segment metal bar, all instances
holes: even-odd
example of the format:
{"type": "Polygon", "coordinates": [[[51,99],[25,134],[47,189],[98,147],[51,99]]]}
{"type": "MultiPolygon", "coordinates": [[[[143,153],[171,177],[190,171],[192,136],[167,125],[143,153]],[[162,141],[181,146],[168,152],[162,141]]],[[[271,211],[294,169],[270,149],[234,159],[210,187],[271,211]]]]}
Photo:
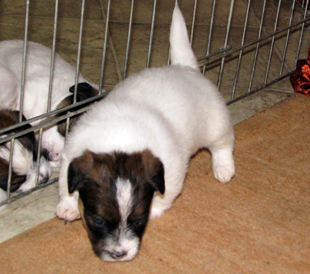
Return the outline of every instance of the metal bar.
{"type": "MultiPolygon", "coordinates": [[[[25,125],[44,119],[58,114],[63,112],[68,111],[74,108],[81,107],[92,102],[99,100],[107,95],[110,92],[105,92],[105,93],[93,97],[80,102],[78,102],[74,105],[72,105],[65,107],[64,108],[52,111],[49,113],[44,114],[22,122],[17,125],[11,126],[7,128],[0,130],[0,135],[4,134],[12,130],[25,125]]],[[[310,17],[301,21],[290,26],[280,30],[275,33],[266,36],[255,41],[238,48],[231,51],[227,51],[227,49],[222,50],[224,51],[223,56],[227,56],[244,49],[269,38],[280,33],[298,26],[299,25],[307,22],[310,21],[310,17]]],[[[202,66],[216,60],[216,59],[212,59],[214,60],[207,60],[207,61],[200,64],[200,66],[202,66]]],[[[10,139],[11,138],[5,137],[0,139],[0,143],[4,142],[10,139]]],[[[202,61],[210,57],[210,55],[208,56],[203,56],[197,60],[202,61]]],[[[28,132],[32,131],[31,128],[28,132]]],[[[216,58],[219,59],[222,57],[218,57],[220,58],[216,58]]],[[[214,56],[215,54],[211,55],[214,56]]],[[[22,134],[18,135],[21,136],[22,134]]]]}
{"type": "MultiPolygon", "coordinates": [[[[59,113],[68,112],[68,113],[56,118],[48,119],[52,117],[49,117],[43,121],[39,124],[30,128],[23,130],[19,132],[8,135],[1,138],[0,139],[0,144],[8,141],[12,138],[16,138],[21,136],[27,133],[38,130],[42,127],[47,127],[55,124],[67,118],[81,113],[88,110],[90,108],[90,104],[88,106],[86,101],[90,101],[90,99],[76,103],[75,105],[71,105],[65,108],[48,113],[47,115],[52,116],[59,114],[59,113]],[[69,110],[73,108],[80,108],[77,110],[73,111],[69,113],[69,110]]],[[[29,123],[29,121],[25,121],[19,124],[6,128],[5,131],[10,131],[8,130],[10,127],[10,130],[14,129],[19,128],[29,123]]],[[[100,100],[100,99],[105,97],[109,92],[105,92],[100,95],[96,96],[96,100],[100,100]]],[[[46,115],[42,115],[40,116],[45,116],[46,118],[46,115]]],[[[3,130],[2,130],[0,134],[2,134],[3,130]]]]}
{"type": "Polygon", "coordinates": [[[152,16],[151,27],[150,37],[149,42],[148,50],[147,61],[146,68],[149,68],[150,64],[150,60],[152,48],[153,37],[155,21],[156,10],[157,0],[154,0],[152,16]]]}
{"type": "MultiPolygon", "coordinates": [[[[293,24],[290,26],[280,30],[275,33],[265,36],[264,37],[257,40],[249,43],[243,46],[228,52],[224,53],[223,52],[223,56],[227,56],[251,46],[267,39],[280,33],[298,26],[309,21],[310,23],[310,18],[307,18],[303,20],[298,22],[298,23],[293,24]]],[[[210,61],[210,60],[203,62],[200,63],[200,66],[202,66],[205,64],[207,64],[214,61],[215,60],[222,58],[222,55],[220,58],[214,59],[210,61]]],[[[198,58],[198,61],[201,61],[210,57],[208,56],[205,56],[198,58]]]]}
{"type": "Polygon", "coordinates": [[[55,56],[56,40],[57,27],[58,17],[58,0],[55,0],[55,9],[54,18],[53,37],[52,47],[51,60],[50,69],[49,86],[48,93],[47,112],[48,112],[51,110],[52,92],[53,83],[54,67],[55,56]]]}
{"type": "Polygon", "coordinates": [[[197,5],[197,0],[195,0],[193,9],[193,13],[191,26],[190,39],[190,43],[192,46],[194,31],[196,17],[197,5]]]}
{"type": "MultiPolygon", "coordinates": [[[[269,56],[267,65],[265,77],[264,84],[268,83],[267,82],[270,69],[271,62],[274,46],[275,40],[275,36],[273,36],[272,39],[271,43],[270,48],[269,56]]],[[[276,17],[274,25],[274,32],[276,32],[278,23],[279,15],[280,11],[281,3],[282,0],[279,0],[278,5],[276,17]]]]}
{"type": "MultiPolygon", "coordinates": [[[[299,41],[298,48],[296,55],[294,70],[296,68],[297,62],[299,58],[301,46],[302,41],[303,37],[304,30],[305,26],[305,23],[303,23],[301,28],[300,37],[299,41]]],[[[304,14],[304,19],[308,18],[307,17],[307,13],[308,13],[307,7],[309,6],[309,0],[307,0],[306,3],[304,14]]]]}
{"type": "Polygon", "coordinates": [[[19,117],[19,121],[20,123],[23,119],[23,115],[24,95],[25,82],[26,64],[26,58],[27,46],[28,36],[29,16],[29,12],[30,0],[26,0],[26,6],[25,25],[24,39],[23,50],[22,70],[21,81],[20,99],[19,106],[19,112],[20,110],[19,117]]]}
{"type": "MultiPolygon", "coordinates": [[[[212,34],[214,22],[215,8],[216,4],[216,0],[213,0],[212,5],[211,15],[209,29],[207,45],[206,52],[206,59],[210,52],[210,48],[211,44],[212,34]]],[[[206,65],[204,65],[202,71],[203,75],[204,73],[205,75],[206,65]]]]}
{"type": "Polygon", "coordinates": [[[124,70],[123,79],[125,79],[127,75],[128,63],[129,52],[130,44],[132,29],[133,12],[134,4],[134,0],[132,0],[131,3],[130,17],[129,21],[128,34],[127,39],[126,54],[125,59],[124,70]]]}
{"type": "MultiPolygon", "coordinates": [[[[242,60],[243,50],[240,50],[239,53],[238,61],[236,69],[236,73],[235,75],[233,87],[231,97],[232,100],[235,96],[235,95],[237,84],[238,79],[239,75],[241,62],[242,60]]],[[[245,20],[244,25],[242,38],[241,43],[241,47],[244,45],[246,32],[248,20],[250,7],[251,1],[252,0],[249,0],[248,3],[247,7],[245,20]]]]}
{"type": "MultiPolygon", "coordinates": [[[[221,48],[214,52],[208,55],[197,58],[198,62],[199,62],[205,59],[209,59],[217,55],[223,54],[228,51],[232,49],[232,47],[228,45],[226,48],[221,48]]],[[[218,59],[222,58],[222,56],[218,58],[218,59]]],[[[201,66],[204,64],[199,65],[201,66]]]]}
{"type": "MultiPolygon", "coordinates": [[[[107,33],[108,39],[106,40],[108,40],[110,47],[111,52],[112,50],[112,55],[114,59],[116,68],[117,78],[118,76],[118,81],[121,81],[122,79],[122,73],[121,71],[119,62],[117,57],[116,50],[114,45],[112,36],[110,34],[109,28],[107,33]]],[[[101,5],[102,9],[102,12],[103,18],[107,20],[104,12],[105,0],[100,0],[101,5]]],[[[109,21],[110,20],[106,21],[109,22],[109,21]]],[[[108,13],[108,8],[107,11],[108,13]]],[[[107,24],[106,27],[107,29],[107,24]]]]}
{"type": "Polygon", "coordinates": [[[36,187],[39,183],[39,174],[40,160],[41,154],[42,138],[42,134],[43,130],[42,126],[39,130],[38,145],[37,143],[38,149],[36,157],[37,157],[37,158],[35,170],[35,185],[36,187]]]}
{"type": "Polygon", "coordinates": [[[31,193],[41,189],[50,185],[58,181],[58,178],[53,178],[55,179],[50,180],[47,182],[43,184],[39,184],[39,185],[26,191],[19,193],[1,202],[0,203],[0,207],[6,204],[10,203],[23,197],[30,194],[31,193]]]}
{"type": "MultiPolygon", "coordinates": [[[[107,91],[101,94],[84,100],[60,109],[55,110],[45,114],[40,115],[28,120],[26,120],[22,122],[4,129],[0,130],[0,135],[2,135],[13,130],[32,123],[44,119],[47,119],[51,117],[64,112],[69,111],[75,108],[81,107],[101,99],[105,97],[110,91],[107,91]]],[[[38,128],[41,124],[41,126],[44,125],[44,120],[37,126],[32,126],[32,128],[38,128]]],[[[0,138],[0,143],[2,143],[4,139],[8,138],[6,137],[2,137],[4,138],[0,138]]],[[[34,131],[30,129],[26,132],[29,132],[34,131]]]]}
{"type": "Polygon", "coordinates": [[[82,38],[83,28],[84,18],[85,4],[85,0],[82,0],[80,23],[79,36],[78,46],[77,57],[76,71],[75,80],[75,84],[73,100],[73,104],[75,104],[77,99],[77,87],[79,79],[80,62],[81,56],[81,50],[82,38]]]}
{"type": "Polygon", "coordinates": [[[252,95],[257,92],[267,87],[284,79],[287,77],[288,77],[294,73],[294,71],[293,71],[291,72],[290,72],[264,85],[253,90],[231,100],[226,103],[228,105],[232,104],[251,95],[252,95]]]}
{"type": "MultiPolygon", "coordinates": [[[[287,34],[286,39],[282,56],[282,60],[279,74],[279,78],[282,75],[285,62],[286,56],[290,34],[291,29],[290,28],[287,30],[287,34]]],[[[290,19],[289,20],[289,27],[292,23],[293,17],[295,6],[295,0],[292,3],[290,19]]]]}
{"type": "Polygon", "coordinates": [[[109,29],[108,30],[109,24],[110,8],[111,0],[108,0],[107,13],[105,14],[107,14],[105,18],[106,22],[105,23],[105,29],[104,40],[102,58],[101,69],[99,85],[99,94],[101,94],[102,93],[103,81],[105,65],[106,53],[108,37],[109,29]]]}
{"type": "Polygon", "coordinates": [[[7,198],[10,198],[11,194],[11,187],[12,177],[13,163],[13,159],[14,143],[15,139],[14,138],[10,140],[10,146],[9,163],[8,175],[7,188],[7,198]]]}
{"type": "MultiPolygon", "coordinates": [[[[234,0],[231,0],[231,3],[229,13],[228,21],[227,26],[225,39],[223,48],[227,47],[229,34],[230,32],[231,23],[233,10],[234,4],[234,0]]],[[[219,74],[217,85],[219,89],[220,88],[222,80],[223,71],[225,63],[225,56],[223,56],[221,60],[221,62],[219,74]]]]}
{"type": "MultiPolygon", "coordinates": [[[[258,55],[259,47],[260,43],[258,41],[256,44],[256,48],[253,63],[251,73],[248,89],[248,93],[250,91],[253,83],[254,76],[256,65],[258,55]]],[[[265,12],[266,4],[266,0],[264,0],[262,13],[261,18],[261,20],[259,30],[258,39],[262,38],[261,37],[262,30],[263,26],[265,12]]]]}

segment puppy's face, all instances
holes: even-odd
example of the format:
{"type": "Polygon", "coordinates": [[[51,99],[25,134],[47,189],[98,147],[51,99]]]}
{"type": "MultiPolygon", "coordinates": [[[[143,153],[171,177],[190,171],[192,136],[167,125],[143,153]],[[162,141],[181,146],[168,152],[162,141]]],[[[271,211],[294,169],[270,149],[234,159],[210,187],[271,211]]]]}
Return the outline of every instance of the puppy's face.
{"type": "Polygon", "coordinates": [[[164,169],[161,161],[152,154],[148,149],[140,153],[127,154],[119,152],[109,154],[97,154],[87,151],[80,157],[73,160],[69,166],[68,175],[69,192],[79,191],[83,209],[81,213],[86,224],[90,240],[93,246],[93,250],[102,260],[109,261],[127,261],[133,259],[138,251],[140,244],[149,216],[150,208],[154,192],[159,191],[162,195],[165,191],[164,176],[164,169]]]}

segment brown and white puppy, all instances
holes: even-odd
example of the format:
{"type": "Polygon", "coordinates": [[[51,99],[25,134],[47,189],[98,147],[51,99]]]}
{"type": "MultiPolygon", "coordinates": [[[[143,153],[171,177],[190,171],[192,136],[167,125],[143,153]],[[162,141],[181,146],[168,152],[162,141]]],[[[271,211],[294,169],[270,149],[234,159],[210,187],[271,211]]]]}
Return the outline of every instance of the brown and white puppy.
{"type": "MultiPolygon", "coordinates": [[[[13,146],[12,165],[11,184],[10,191],[13,192],[17,191],[22,192],[34,187],[36,182],[36,171],[38,152],[38,145],[35,139],[34,133],[32,131],[15,139],[13,146]]],[[[8,188],[9,166],[11,142],[0,143],[0,189],[1,195],[0,201],[6,199],[5,192],[8,188]]],[[[39,183],[43,183],[47,181],[51,174],[51,169],[48,157],[48,154],[46,150],[42,149],[39,161],[39,183]]],[[[1,130],[19,123],[19,112],[10,110],[0,110],[0,130],[1,130]]],[[[25,125],[0,136],[0,139],[13,133],[31,128],[31,125],[25,125]]]]}
{"type": "Polygon", "coordinates": [[[118,85],[102,100],[91,107],[89,111],[80,118],[69,135],[63,152],[59,181],[60,201],[56,209],[57,217],[70,221],[83,217],[95,252],[104,261],[127,261],[133,259],[137,254],[148,220],[160,216],[171,207],[174,200],[181,193],[190,158],[199,148],[208,148],[212,154],[212,164],[214,176],[222,183],[228,183],[235,173],[233,154],[234,140],[234,133],[228,109],[216,86],[204,77],[199,70],[197,60],[191,48],[184,19],[177,5],[173,14],[170,34],[171,66],[147,69],[129,77],[118,85]],[[79,197],[83,206],[79,212],[78,202],[79,197]]]}
{"type": "MultiPolygon", "coordinates": [[[[23,113],[27,120],[46,113],[48,108],[50,73],[52,50],[38,43],[27,41],[27,47],[24,90],[23,113]]],[[[0,42],[0,109],[5,108],[15,110],[20,110],[20,97],[22,86],[22,80],[23,48],[24,42],[20,40],[9,40],[0,42]]],[[[51,101],[50,110],[52,111],[67,106],[73,102],[73,89],[69,90],[71,86],[75,83],[76,75],[76,68],[65,61],[59,54],[55,53],[53,76],[51,88],[51,101]]],[[[58,132],[57,126],[53,126],[44,129],[42,136],[42,146],[49,151],[50,158],[56,166],[61,158],[61,154],[64,146],[64,136],[58,132]]],[[[80,74],[78,78],[78,82],[83,84],[77,88],[77,101],[83,100],[99,94],[95,84],[90,83],[80,74]]],[[[40,121],[36,121],[31,124],[36,126],[40,121]]]]}

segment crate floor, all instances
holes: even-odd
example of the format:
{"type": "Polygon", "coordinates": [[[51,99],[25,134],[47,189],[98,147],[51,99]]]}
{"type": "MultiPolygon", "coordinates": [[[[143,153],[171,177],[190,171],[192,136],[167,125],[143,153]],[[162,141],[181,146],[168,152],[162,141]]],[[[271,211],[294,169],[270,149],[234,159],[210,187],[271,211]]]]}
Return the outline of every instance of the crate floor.
{"type": "Polygon", "coordinates": [[[307,273],[310,268],[310,223],[309,219],[310,205],[310,171],[309,166],[310,144],[310,98],[300,95],[295,95],[283,102],[235,126],[236,140],[235,156],[237,173],[231,183],[223,186],[213,178],[210,166],[211,157],[208,152],[202,151],[192,159],[182,195],[177,199],[173,207],[161,217],[150,222],[144,237],[139,255],[131,263],[106,263],[99,260],[93,253],[81,221],[66,224],[55,218],[39,225],[5,242],[0,245],[0,256],[1,273],[152,273],[307,273]]]}

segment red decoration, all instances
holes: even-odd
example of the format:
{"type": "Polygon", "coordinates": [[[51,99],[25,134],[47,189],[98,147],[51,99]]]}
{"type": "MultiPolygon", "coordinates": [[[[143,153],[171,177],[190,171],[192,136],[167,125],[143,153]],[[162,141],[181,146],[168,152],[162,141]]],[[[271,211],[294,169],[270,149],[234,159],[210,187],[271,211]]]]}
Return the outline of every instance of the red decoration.
{"type": "Polygon", "coordinates": [[[309,47],[309,51],[307,59],[299,60],[297,62],[296,69],[294,73],[290,76],[290,80],[295,92],[304,94],[308,96],[310,96],[310,45],[309,47]]]}

